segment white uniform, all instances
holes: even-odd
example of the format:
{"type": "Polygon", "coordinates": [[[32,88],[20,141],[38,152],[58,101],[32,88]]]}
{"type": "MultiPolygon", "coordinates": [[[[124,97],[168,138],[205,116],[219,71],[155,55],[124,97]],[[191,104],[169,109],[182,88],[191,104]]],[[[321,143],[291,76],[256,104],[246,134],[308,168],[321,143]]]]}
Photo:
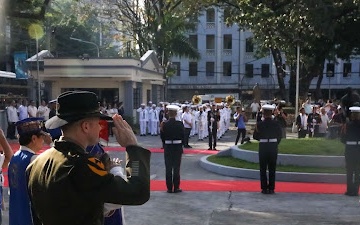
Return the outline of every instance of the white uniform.
{"type": "Polygon", "coordinates": [[[207,125],[206,127],[207,121],[207,113],[206,113],[203,111],[198,111],[197,114],[198,131],[198,138],[199,140],[203,140],[206,136],[205,136],[207,129],[207,125]]]}
{"type": "Polygon", "coordinates": [[[152,136],[154,136],[158,135],[158,134],[157,130],[158,132],[159,122],[159,113],[156,109],[154,106],[153,108],[149,110],[149,115],[150,131],[152,136]]]}
{"type": "Polygon", "coordinates": [[[141,136],[145,136],[146,134],[147,123],[149,119],[148,117],[148,113],[146,109],[144,108],[141,108],[137,109],[137,112],[139,112],[139,118],[140,130],[140,134],[141,136]]]}

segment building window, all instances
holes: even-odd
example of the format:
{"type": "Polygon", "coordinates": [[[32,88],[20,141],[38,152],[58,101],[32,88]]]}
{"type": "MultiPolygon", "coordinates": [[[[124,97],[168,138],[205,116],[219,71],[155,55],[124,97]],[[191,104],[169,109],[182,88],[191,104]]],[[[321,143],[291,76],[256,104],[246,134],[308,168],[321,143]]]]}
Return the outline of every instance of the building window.
{"type": "Polygon", "coordinates": [[[223,46],[224,44],[223,48],[226,49],[232,49],[232,35],[230,34],[225,34],[223,40],[223,46]]]}
{"type": "Polygon", "coordinates": [[[254,50],[253,39],[251,38],[247,38],[246,41],[246,52],[253,52],[254,50]]]}
{"type": "Polygon", "coordinates": [[[215,35],[206,35],[206,49],[215,49],[215,35]]]}
{"type": "Polygon", "coordinates": [[[214,76],[215,67],[215,63],[213,62],[206,62],[206,76],[214,76]]]}
{"type": "Polygon", "coordinates": [[[206,10],[206,22],[209,23],[214,23],[215,21],[215,12],[214,8],[210,8],[206,10]]]}
{"type": "Polygon", "coordinates": [[[264,77],[269,77],[270,73],[270,65],[268,64],[262,64],[261,67],[261,76],[264,77]]]}
{"type": "Polygon", "coordinates": [[[189,76],[197,76],[198,70],[198,66],[197,62],[189,62],[189,76]]]}
{"type": "Polygon", "coordinates": [[[328,63],[326,67],[326,76],[329,77],[334,77],[334,71],[335,67],[334,63],[328,63]]]}
{"type": "Polygon", "coordinates": [[[253,77],[253,64],[245,64],[245,76],[248,77],[253,77]]]}
{"type": "Polygon", "coordinates": [[[189,35],[189,41],[192,46],[196,49],[198,48],[198,36],[196,35],[189,35]]]}
{"type": "Polygon", "coordinates": [[[352,64],[350,63],[344,63],[343,66],[343,77],[347,77],[351,75],[352,64]]]}
{"type": "Polygon", "coordinates": [[[223,62],[223,75],[226,76],[231,76],[232,74],[232,63],[230,62],[223,62]]]}
{"type": "Polygon", "coordinates": [[[172,62],[172,66],[175,71],[174,75],[179,76],[180,76],[180,70],[181,72],[180,67],[180,62],[172,62]]]}

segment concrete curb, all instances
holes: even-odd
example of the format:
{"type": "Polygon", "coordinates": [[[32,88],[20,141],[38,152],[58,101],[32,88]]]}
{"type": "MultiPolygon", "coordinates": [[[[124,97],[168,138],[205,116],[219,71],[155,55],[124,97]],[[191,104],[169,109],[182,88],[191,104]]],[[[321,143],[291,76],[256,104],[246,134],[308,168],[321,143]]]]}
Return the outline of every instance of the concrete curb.
{"type": "MultiPolygon", "coordinates": [[[[345,167],[345,161],[344,156],[333,156],[311,155],[305,155],[283,154],[278,154],[277,163],[279,165],[291,165],[309,167],[345,167]]],[[[230,155],[236,158],[244,160],[251,162],[258,163],[258,152],[246,150],[242,149],[237,146],[232,146],[230,149],[230,155]]]]}
{"type": "MultiPolygon", "coordinates": [[[[314,173],[304,173],[286,172],[282,172],[276,171],[276,180],[279,181],[300,182],[333,183],[346,183],[346,174],[336,174],[314,173]]],[[[259,170],[248,169],[242,168],[238,168],[226,166],[221,165],[210,162],[206,159],[211,156],[205,156],[200,159],[199,165],[206,170],[222,175],[234,177],[255,179],[259,179],[259,170]]],[[[224,151],[231,151],[230,149],[224,151]]]]}

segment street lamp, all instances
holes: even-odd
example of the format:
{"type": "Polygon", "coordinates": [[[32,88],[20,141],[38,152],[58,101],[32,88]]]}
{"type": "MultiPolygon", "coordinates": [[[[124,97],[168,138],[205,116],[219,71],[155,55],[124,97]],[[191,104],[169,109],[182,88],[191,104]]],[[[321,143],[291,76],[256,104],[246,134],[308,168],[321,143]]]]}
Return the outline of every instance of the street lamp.
{"type": "Polygon", "coordinates": [[[297,40],[297,50],[296,67],[296,92],[295,113],[295,117],[296,119],[299,113],[299,83],[300,61],[300,40],[297,40]]]}
{"type": "Polygon", "coordinates": [[[87,41],[85,41],[81,39],[70,37],[71,40],[74,40],[80,42],[91,44],[95,46],[96,46],[97,50],[97,56],[99,59],[100,55],[100,52],[99,47],[96,43],[87,41]]]}

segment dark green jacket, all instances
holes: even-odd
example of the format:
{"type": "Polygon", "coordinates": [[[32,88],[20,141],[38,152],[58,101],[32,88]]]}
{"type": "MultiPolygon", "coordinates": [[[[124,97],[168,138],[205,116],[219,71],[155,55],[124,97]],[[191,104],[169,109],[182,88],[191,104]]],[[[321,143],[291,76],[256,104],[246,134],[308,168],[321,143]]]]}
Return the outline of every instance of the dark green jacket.
{"type": "Polygon", "coordinates": [[[150,151],[138,146],[130,146],[126,148],[127,153],[126,170],[129,177],[127,182],[120,177],[114,176],[106,171],[103,164],[97,159],[86,154],[84,149],[73,143],[62,140],[56,142],[54,147],[39,155],[27,168],[28,185],[28,189],[32,206],[34,225],[103,225],[103,207],[104,203],[113,203],[125,205],[141,205],[148,201],[150,197],[150,151]]]}

